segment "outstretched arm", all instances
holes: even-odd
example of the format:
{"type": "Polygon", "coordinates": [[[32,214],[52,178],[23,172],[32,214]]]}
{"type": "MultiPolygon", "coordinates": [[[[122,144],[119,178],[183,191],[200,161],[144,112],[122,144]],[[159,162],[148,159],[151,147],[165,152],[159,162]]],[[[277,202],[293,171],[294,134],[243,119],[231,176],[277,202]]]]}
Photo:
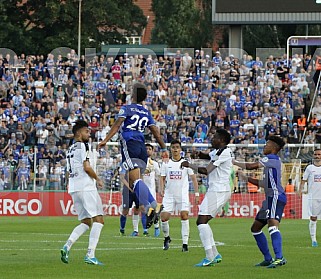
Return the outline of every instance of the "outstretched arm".
{"type": "Polygon", "coordinates": [[[106,145],[106,144],[119,130],[122,124],[125,120],[125,118],[123,117],[119,117],[114,123],[111,128],[111,129],[108,133],[103,141],[99,143],[98,148],[99,149],[106,145]]]}
{"type": "Polygon", "coordinates": [[[202,174],[207,175],[213,171],[216,167],[214,164],[210,163],[206,166],[208,167],[198,167],[197,165],[187,162],[189,161],[184,161],[181,163],[181,167],[190,167],[192,169],[196,172],[202,174]]]}
{"type": "Polygon", "coordinates": [[[261,168],[265,167],[259,162],[241,162],[234,160],[233,159],[232,163],[237,166],[243,169],[251,170],[261,168]]]}

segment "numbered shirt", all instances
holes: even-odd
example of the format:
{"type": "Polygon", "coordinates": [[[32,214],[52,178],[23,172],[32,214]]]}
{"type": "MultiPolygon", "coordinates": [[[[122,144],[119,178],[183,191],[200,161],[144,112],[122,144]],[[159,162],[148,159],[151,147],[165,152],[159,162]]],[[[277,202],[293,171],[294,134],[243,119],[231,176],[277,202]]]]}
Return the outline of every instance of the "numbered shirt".
{"type": "Polygon", "coordinates": [[[66,158],[67,158],[67,170],[69,173],[69,182],[68,193],[80,191],[90,191],[96,189],[95,182],[85,171],[83,165],[84,161],[88,158],[92,157],[90,151],[86,149],[85,143],[81,142],[75,142],[68,150],[66,158]]]}
{"type": "Polygon", "coordinates": [[[118,116],[119,117],[125,118],[120,131],[122,138],[126,141],[132,140],[144,142],[144,136],[143,131],[144,133],[145,128],[156,124],[150,112],[141,105],[137,104],[132,104],[121,107],[118,116]]]}
{"type": "Polygon", "coordinates": [[[321,167],[318,167],[312,164],[310,165],[308,165],[304,172],[303,176],[303,180],[306,180],[308,185],[308,195],[309,199],[316,199],[320,200],[321,198],[321,167]]]}
{"type": "Polygon", "coordinates": [[[176,196],[181,196],[187,194],[188,194],[189,188],[189,179],[188,181],[189,176],[194,174],[193,170],[190,168],[181,168],[181,163],[186,160],[182,158],[178,161],[175,161],[171,159],[170,159],[168,163],[163,163],[161,167],[161,176],[166,177],[165,190],[166,193],[176,196]]]}

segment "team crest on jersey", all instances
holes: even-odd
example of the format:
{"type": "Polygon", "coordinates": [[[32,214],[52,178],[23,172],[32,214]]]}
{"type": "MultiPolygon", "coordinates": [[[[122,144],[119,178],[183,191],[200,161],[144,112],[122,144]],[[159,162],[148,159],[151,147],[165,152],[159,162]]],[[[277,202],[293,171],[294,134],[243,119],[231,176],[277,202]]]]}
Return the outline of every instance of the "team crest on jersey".
{"type": "Polygon", "coordinates": [[[267,163],[269,159],[267,158],[269,157],[264,157],[263,159],[262,157],[262,162],[265,163],[267,163]]]}
{"type": "Polygon", "coordinates": [[[124,109],[120,109],[119,113],[120,115],[125,113],[124,109]]]}
{"type": "Polygon", "coordinates": [[[315,174],[314,177],[314,182],[321,182],[321,175],[319,174],[315,174]]]}
{"type": "Polygon", "coordinates": [[[170,179],[175,180],[183,179],[182,178],[182,171],[170,171],[169,174],[170,179]]]}

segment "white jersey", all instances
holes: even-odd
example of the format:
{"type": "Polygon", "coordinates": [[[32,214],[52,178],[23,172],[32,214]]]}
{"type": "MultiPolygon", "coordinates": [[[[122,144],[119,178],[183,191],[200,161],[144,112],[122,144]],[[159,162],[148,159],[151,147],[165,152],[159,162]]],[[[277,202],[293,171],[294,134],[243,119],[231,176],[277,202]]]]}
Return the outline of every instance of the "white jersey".
{"type": "Polygon", "coordinates": [[[319,167],[316,166],[312,164],[310,165],[308,165],[304,172],[303,176],[303,180],[307,181],[308,189],[308,198],[311,199],[321,199],[321,166],[319,167]]]}
{"type": "Polygon", "coordinates": [[[82,142],[76,142],[69,147],[67,154],[67,170],[69,173],[69,182],[68,193],[71,193],[81,191],[89,191],[97,189],[95,185],[95,180],[90,177],[85,171],[83,166],[83,162],[88,158],[88,159],[92,158],[91,153],[89,149],[89,145],[82,142]]]}
{"type": "Polygon", "coordinates": [[[168,163],[163,163],[161,167],[161,176],[166,177],[165,192],[165,193],[176,196],[188,195],[189,189],[189,183],[188,176],[194,174],[193,170],[190,168],[181,168],[181,163],[186,160],[182,158],[179,161],[175,161],[171,159],[170,159],[168,163]]]}
{"type": "Polygon", "coordinates": [[[143,175],[143,180],[148,187],[154,198],[156,197],[156,178],[160,176],[160,169],[157,161],[148,158],[147,166],[146,167],[145,172],[143,175]]]}
{"type": "Polygon", "coordinates": [[[221,149],[215,150],[209,153],[211,159],[211,163],[216,167],[208,176],[208,186],[209,184],[208,192],[231,192],[230,183],[230,177],[232,166],[232,152],[230,148],[221,149]]]}

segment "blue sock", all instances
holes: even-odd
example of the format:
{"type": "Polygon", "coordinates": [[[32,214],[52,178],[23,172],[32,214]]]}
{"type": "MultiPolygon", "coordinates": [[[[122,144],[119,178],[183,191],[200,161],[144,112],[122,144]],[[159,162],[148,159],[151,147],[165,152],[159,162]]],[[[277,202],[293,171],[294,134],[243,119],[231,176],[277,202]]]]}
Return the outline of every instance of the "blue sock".
{"type": "Polygon", "coordinates": [[[257,245],[263,255],[265,260],[268,261],[269,261],[273,258],[272,257],[269,251],[268,244],[265,234],[261,231],[257,233],[252,233],[257,243],[257,245]]]}
{"type": "Polygon", "coordinates": [[[154,208],[155,209],[157,205],[157,203],[150,192],[149,188],[148,187],[144,182],[143,180],[139,179],[134,184],[134,191],[136,195],[140,205],[144,205],[145,209],[149,208],[150,206],[154,208]]]}
{"type": "Polygon", "coordinates": [[[123,232],[125,231],[126,222],[127,218],[127,216],[121,215],[120,218],[120,231],[123,232]]]}
{"type": "Polygon", "coordinates": [[[271,236],[272,244],[272,245],[275,255],[276,259],[281,259],[283,258],[282,247],[282,237],[280,233],[280,232],[276,226],[272,226],[268,229],[271,236]]]}
{"type": "Polygon", "coordinates": [[[144,213],[142,213],[141,218],[141,220],[144,231],[147,231],[147,225],[146,227],[147,219],[147,215],[144,213]]]}

